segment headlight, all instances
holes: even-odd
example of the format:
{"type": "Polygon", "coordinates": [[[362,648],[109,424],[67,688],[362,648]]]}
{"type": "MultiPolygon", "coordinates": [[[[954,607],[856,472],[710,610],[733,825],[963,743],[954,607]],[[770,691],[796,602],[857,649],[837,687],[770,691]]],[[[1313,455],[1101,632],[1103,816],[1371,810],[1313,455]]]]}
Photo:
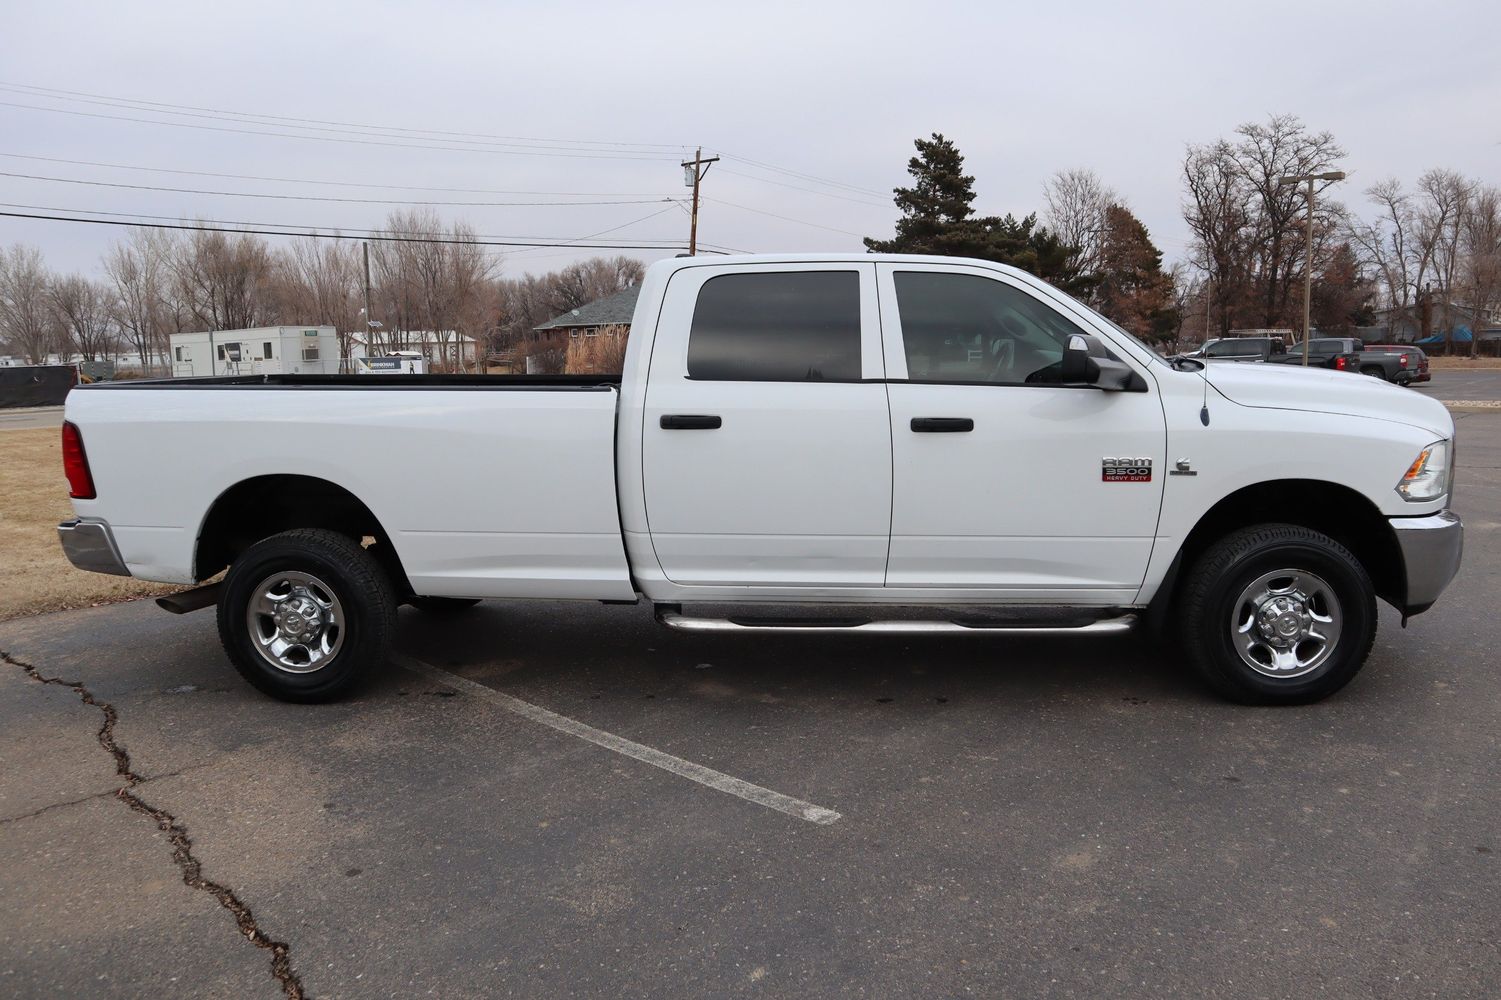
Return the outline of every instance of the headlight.
{"type": "Polygon", "coordinates": [[[1397,492],[1406,500],[1412,502],[1425,502],[1442,498],[1449,490],[1451,478],[1451,443],[1447,441],[1438,441],[1423,449],[1415,459],[1396,487],[1397,492]]]}

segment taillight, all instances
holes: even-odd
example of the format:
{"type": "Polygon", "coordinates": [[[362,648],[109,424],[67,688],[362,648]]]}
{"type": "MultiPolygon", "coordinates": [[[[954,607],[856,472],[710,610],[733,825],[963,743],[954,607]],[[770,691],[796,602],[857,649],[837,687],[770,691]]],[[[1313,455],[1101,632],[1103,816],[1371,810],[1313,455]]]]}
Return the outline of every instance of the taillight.
{"type": "Polygon", "coordinates": [[[1399,363],[1402,368],[1407,368],[1409,363],[1409,356],[1405,353],[1400,356],[1399,363]]]}
{"type": "Polygon", "coordinates": [[[1337,357],[1335,360],[1335,366],[1336,370],[1346,370],[1347,366],[1347,359],[1344,357],[1337,357]]]}
{"type": "Polygon", "coordinates": [[[79,429],[72,422],[64,422],[62,430],[62,448],[64,468],[69,484],[71,498],[91,500],[96,498],[96,493],[79,429]]]}

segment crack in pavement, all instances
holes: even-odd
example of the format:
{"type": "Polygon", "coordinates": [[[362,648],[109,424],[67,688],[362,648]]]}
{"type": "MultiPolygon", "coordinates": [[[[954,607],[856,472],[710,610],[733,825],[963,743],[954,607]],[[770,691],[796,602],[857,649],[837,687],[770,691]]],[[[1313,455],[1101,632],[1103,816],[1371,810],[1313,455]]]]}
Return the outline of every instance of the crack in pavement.
{"type": "Polygon", "coordinates": [[[113,793],[134,811],[151,818],[167,837],[173,848],[173,860],[181,872],[184,884],[212,895],[234,918],[241,934],[258,948],[269,950],[272,955],[272,973],[288,1000],[307,1000],[300,977],[291,964],[289,944],[271,939],[259,927],[249,907],[229,888],[204,876],[201,862],[193,853],[193,845],[185,827],[166,810],[150,805],[131,790],[146,780],[133,770],[129,753],[116,739],[114,732],[119,717],[114,705],[96,698],[83,682],[44,676],[31,664],[0,650],[0,660],[19,668],[31,679],[46,685],[55,685],[72,690],[84,704],[98,708],[105,719],[96,735],[100,746],[114,758],[117,773],[124,783],[113,793]]]}
{"type": "MultiPolygon", "coordinates": [[[[109,790],[82,796],[76,799],[48,804],[32,811],[11,816],[0,817],[0,826],[18,822],[45,814],[55,810],[82,804],[99,798],[118,795],[118,790],[109,790]]],[[[150,776],[138,777],[138,783],[143,784],[181,775],[208,765],[202,764],[150,776]]]]}

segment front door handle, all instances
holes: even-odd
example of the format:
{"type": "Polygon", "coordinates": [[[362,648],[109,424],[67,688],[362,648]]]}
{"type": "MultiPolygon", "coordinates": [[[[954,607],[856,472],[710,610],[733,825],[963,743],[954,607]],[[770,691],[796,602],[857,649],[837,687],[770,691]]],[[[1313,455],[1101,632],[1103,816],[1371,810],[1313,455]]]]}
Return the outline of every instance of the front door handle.
{"type": "Polygon", "coordinates": [[[911,431],[922,433],[944,433],[967,432],[974,431],[974,422],[972,418],[950,417],[913,417],[911,421],[911,431]]]}
{"type": "Polygon", "coordinates": [[[672,414],[660,416],[659,426],[663,429],[680,429],[684,430],[699,429],[719,429],[722,425],[722,418],[716,415],[672,414]]]}

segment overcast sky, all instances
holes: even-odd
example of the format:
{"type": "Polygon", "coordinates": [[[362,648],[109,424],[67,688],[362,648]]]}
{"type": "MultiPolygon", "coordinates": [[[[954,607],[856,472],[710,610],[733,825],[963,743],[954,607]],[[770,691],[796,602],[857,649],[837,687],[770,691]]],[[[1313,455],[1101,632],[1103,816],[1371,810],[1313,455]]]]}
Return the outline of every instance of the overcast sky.
{"type": "MultiPolygon", "coordinates": [[[[1501,5],[1494,1],[1405,3],[891,3],[453,3],[29,3],[7,0],[0,30],[0,172],[77,180],[334,199],[619,202],[627,203],[437,208],[489,237],[570,239],[614,229],[600,240],[686,240],[687,213],[661,199],[685,197],[680,155],[697,144],[726,157],[706,177],[699,238],[712,246],[760,251],[858,250],[860,235],[889,236],[895,217],[888,191],[903,181],[913,138],[941,130],[961,147],[985,214],[1039,210],[1043,180],[1061,168],[1090,167],[1124,195],[1171,260],[1184,252],[1180,171],[1185,144],[1228,135],[1238,123],[1286,111],[1333,133],[1349,152],[1341,196],[1354,206],[1369,183],[1442,165],[1501,183],[1501,5]],[[424,131],[374,133],[341,125],[310,126],[306,119],[424,131]],[[289,178],[273,181],[162,172],[167,170],[289,178]]],[[[0,202],[63,209],[354,229],[378,226],[393,205],[152,191],[0,176],[0,202]]],[[[0,217],[0,242],[39,245],[55,269],[94,271],[100,252],[124,229],[0,217]]],[[[505,255],[504,273],[547,270],[594,252],[545,250],[505,255]]],[[[673,251],[636,251],[649,260],[673,251]]]]}

